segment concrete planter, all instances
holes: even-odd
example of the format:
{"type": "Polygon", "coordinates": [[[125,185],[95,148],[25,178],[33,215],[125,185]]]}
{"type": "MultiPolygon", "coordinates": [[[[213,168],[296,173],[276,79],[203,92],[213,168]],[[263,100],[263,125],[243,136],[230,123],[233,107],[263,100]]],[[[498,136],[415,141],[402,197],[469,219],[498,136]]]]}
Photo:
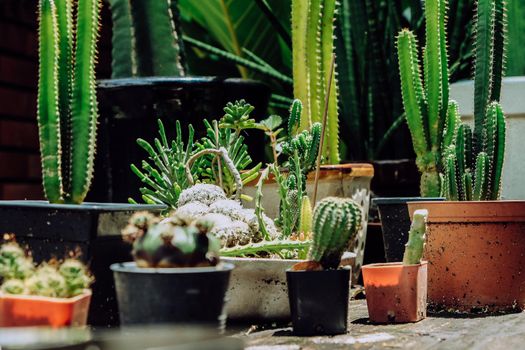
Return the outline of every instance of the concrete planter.
{"type": "MultiPolygon", "coordinates": [[[[362,228],[358,233],[354,241],[348,249],[356,254],[355,266],[352,265],[353,279],[357,279],[363,262],[367,228],[369,207],[370,203],[370,184],[374,174],[374,167],[370,164],[341,164],[339,165],[326,165],[321,167],[317,199],[317,201],[329,196],[350,197],[363,207],[363,217],[362,228]]],[[[278,187],[271,176],[263,188],[263,195],[262,204],[267,215],[272,218],[278,217],[279,204],[278,187]]],[[[243,193],[253,197],[255,197],[257,179],[248,184],[243,189],[243,193]]],[[[307,192],[311,197],[313,193],[314,178],[315,174],[311,172],[308,177],[307,184],[307,192]]],[[[246,207],[254,207],[254,201],[242,203],[246,207]]],[[[285,281],[285,275],[283,271],[282,277],[285,281]]]]}
{"type": "MultiPolygon", "coordinates": [[[[503,110],[506,116],[507,127],[506,134],[506,138],[505,161],[503,170],[502,187],[502,199],[525,199],[525,182],[522,181],[525,176],[525,167],[518,166],[525,163],[525,142],[522,141],[525,134],[525,77],[511,77],[503,79],[501,95],[501,101],[503,110]]],[[[473,126],[474,94],[474,85],[473,81],[463,81],[451,85],[450,92],[450,97],[458,102],[460,113],[464,121],[473,126]]]]}

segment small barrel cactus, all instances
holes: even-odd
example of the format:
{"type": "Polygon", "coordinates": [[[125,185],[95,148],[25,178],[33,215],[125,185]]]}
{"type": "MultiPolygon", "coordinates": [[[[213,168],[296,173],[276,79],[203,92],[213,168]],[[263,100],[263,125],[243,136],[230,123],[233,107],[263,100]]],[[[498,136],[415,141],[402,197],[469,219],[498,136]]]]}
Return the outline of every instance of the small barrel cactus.
{"type": "Polygon", "coordinates": [[[50,297],[67,297],[66,284],[65,278],[60,274],[55,266],[46,263],[37,268],[34,275],[25,280],[26,294],[50,297]]]}
{"type": "Polygon", "coordinates": [[[14,241],[3,244],[0,248],[0,279],[25,279],[34,273],[34,266],[32,260],[19,245],[19,244],[14,241]]]}
{"type": "Polygon", "coordinates": [[[213,266],[218,264],[220,244],[216,237],[210,233],[213,224],[207,221],[201,221],[190,223],[177,216],[173,216],[158,222],[154,220],[144,220],[148,213],[140,212],[133,215],[128,226],[123,232],[133,243],[133,255],[138,267],[182,267],[213,266]],[[136,223],[142,223],[142,226],[133,228],[136,223]]]}
{"type": "Polygon", "coordinates": [[[403,265],[407,265],[420,264],[423,253],[424,246],[426,238],[426,223],[428,215],[428,211],[424,209],[419,209],[414,212],[413,219],[412,221],[407,244],[405,246],[405,250],[403,260],[403,265]]]}
{"type": "Polygon", "coordinates": [[[78,260],[74,259],[66,259],[60,266],[58,269],[59,274],[63,277],[65,281],[66,295],[70,297],[81,294],[84,290],[88,288],[93,281],[92,277],[89,273],[86,266],[78,260]]]}
{"type": "Polygon", "coordinates": [[[358,204],[349,198],[327,197],[319,202],[314,209],[313,224],[313,243],[309,253],[309,260],[319,263],[325,269],[334,269],[338,267],[343,253],[350,241],[357,233],[361,226],[362,218],[362,209],[358,204]]]}

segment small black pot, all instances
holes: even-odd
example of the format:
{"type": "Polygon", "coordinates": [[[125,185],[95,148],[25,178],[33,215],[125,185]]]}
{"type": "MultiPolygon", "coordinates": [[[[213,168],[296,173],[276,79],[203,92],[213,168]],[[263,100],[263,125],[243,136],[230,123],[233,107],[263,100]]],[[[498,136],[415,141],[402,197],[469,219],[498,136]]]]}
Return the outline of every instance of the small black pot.
{"type": "Polygon", "coordinates": [[[385,258],[387,262],[398,262],[403,260],[404,249],[408,239],[408,233],[411,223],[409,215],[407,203],[421,201],[443,201],[444,198],[405,197],[398,197],[396,198],[374,198],[373,202],[378,208],[382,226],[382,230],[385,253],[385,258]]]}
{"type": "Polygon", "coordinates": [[[90,325],[107,327],[118,325],[118,310],[112,274],[108,266],[118,262],[129,261],[131,248],[129,244],[123,241],[120,231],[126,224],[129,218],[134,212],[145,210],[159,212],[166,206],[158,205],[112,204],[100,203],[84,203],[80,205],[58,204],[50,204],[44,201],[22,201],[0,201],[0,227],[2,233],[14,233],[17,241],[31,250],[35,262],[42,262],[53,257],[60,258],[66,257],[69,251],[77,251],[81,254],[79,258],[89,264],[91,271],[95,277],[95,282],[92,287],[93,292],[89,312],[88,321],[90,325]]]}
{"type": "Polygon", "coordinates": [[[343,334],[347,332],[350,279],[351,269],[347,269],[320,271],[287,271],[287,281],[293,328],[294,334],[303,336],[318,335],[328,335],[343,334]]]}
{"type": "Polygon", "coordinates": [[[229,284],[230,272],[234,268],[233,264],[223,263],[214,267],[176,268],[140,268],[133,262],[115,264],[110,267],[114,274],[120,317],[121,325],[158,324],[168,324],[175,323],[216,325],[222,330],[225,325],[226,318],[225,307],[225,295],[229,284]]]}

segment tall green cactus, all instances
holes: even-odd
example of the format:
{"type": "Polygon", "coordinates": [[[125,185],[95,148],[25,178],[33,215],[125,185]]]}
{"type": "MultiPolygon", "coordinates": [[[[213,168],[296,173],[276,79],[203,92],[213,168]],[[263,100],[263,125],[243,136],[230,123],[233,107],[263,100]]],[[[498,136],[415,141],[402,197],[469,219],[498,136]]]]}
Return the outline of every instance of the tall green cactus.
{"type": "Polygon", "coordinates": [[[299,131],[307,130],[316,122],[321,122],[323,112],[325,108],[325,101],[328,101],[328,118],[323,149],[324,162],[339,163],[339,141],[338,96],[338,86],[335,74],[332,80],[330,94],[326,100],[326,85],[329,80],[331,62],[334,50],[334,21],[338,2],[334,0],[292,0],[292,17],[293,73],[294,97],[302,102],[304,107],[300,120],[299,131]]]}
{"type": "Polygon", "coordinates": [[[499,102],[502,78],[505,68],[506,26],[506,2],[502,0],[479,0],[477,4],[475,51],[476,55],[475,63],[474,114],[474,132],[466,125],[458,125],[454,144],[445,151],[445,167],[443,179],[443,194],[450,200],[494,200],[499,199],[505,147],[505,118],[499,102]]]}
{"type": "Polygon", "coordinates": [[[328,197],[318,202],[314,210],[313,223],[313,242],[309,254],[309,260],[319,262],[325,269],[338,268],[342,254],[347,247],[350,241],[357,233],[361,226],[362,218],[362,208],[350,198],[328,197]]]}
{"type": "Polygon", "coordinates": [[[96,126],[98,113],[95,83],[95,69],[101,4],[101,0],[77,0],[75,9],[73,0],[58,1],[52,0],[39,0],[39,75],[37,108],[44,192],[51,203],[81,203],[87,194],[93,175],[96,134],[96,126]],[[78,17],[73,21],[73,12],[78,17]]]}
{"type": "Polygon", "coordinates": [[[397,43],[398,47],[399,64],[403,102],[407,121],[411,133],[418,168],[422,175],[420,187],[422,196],[439,196],[440,190],[439,172],[443,169],[441,161],[442,139],[446,122],[449,105],[448,97],[449,91],[448,60],[445,25],[447,0],[427,0],[425,4],[426,38],[423,59],[423,81],[421,72],[416,37],[411,31],[405,29],[400,32],[397,43]]]}
{"type": "Polygon", "coordinates": [[[113,21],[112,58],[112,78],[121,78],[139,76],[185,76],[182,38],[179,32],[179,13],[177,0],[152,1],[136,0],[109,0],[113,21]]]}

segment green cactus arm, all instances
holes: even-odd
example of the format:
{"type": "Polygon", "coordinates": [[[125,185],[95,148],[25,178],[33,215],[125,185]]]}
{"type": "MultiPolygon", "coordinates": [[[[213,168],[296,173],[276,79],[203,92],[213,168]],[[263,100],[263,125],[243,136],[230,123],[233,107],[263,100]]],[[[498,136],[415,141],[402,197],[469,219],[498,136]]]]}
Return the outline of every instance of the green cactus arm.
{"type": "Polygon", "coordinates": [[[303,104],[303,110],[300,122],[300,130],[308,129],[311,122],[309,107],[309,85],[308,68],[306,60],[307,54],[306,39],[306,35],[308,27],[309,1],[299,0],[292,0],[291,9],[291,25],[293,49],[292,51],[293,67],[293,93],[295,98],[300,100],[303,104]]]}
{"type": "Polygon", "coordinates": [[[447,117],[446,119],[442,146],[442,150],[446,150],[450,145],[452,145],[456,137],[460,123],[461,123],[458,104],[454,101],[450,101],[448,105],[447,117]]]}
{"type": "Polygon", "coordinates": [[[439,116],[438,125],[438,147],[442,145],[443,132],[448,112],[447,108],[449,105],[449,76],[448,63],[447,40],[446,33],[447,35],[447,18],[448,0],[440,0],[439,5],[440,12],[439,25],[440,55],[441,77],[441,97],[440,108],[441,112],[439,116]]]}
{"type": "Polygon", "coordinates": [[[313,215],[312,206],[309,198],[307,195],[303,195],[301,202],[301,205],[300,220],[298,232],[307,234],[311,232],[312,230],[312,225],[313,215]]]}
{"type": "Polygon", "coordinates": [[[490,199],[494,200],[499,199],[500,195],[501,185],[501,180],[503,168],[505,149],[506,127],[505,121],[505,117],[500,105],[496,104],[497,120],[496,144],[491,166],[492,166],[491,183],[491,197],[490,199]]]}
{"type": "Polygon", "coordinates": [[[111,54],[112,58],[112,79],[120,78],[133,77],[137,75],[137,60],[133,35],[132,31],[133,29],[132,25],[130,0],[109,0],[109,4],[112,17],[112,50],[111,54]]]}
{"type": "Polygon", "coordinates": [[[403,265],[410,265],[419,264],[422,258],[426,237],[426,229],[427,231],[426,223],[428,215],[428,211],[425,209],[419,209],[414,212],[412,221],[410,229],[408,233],[409,236],[408,241],[405,246],[405,249],[403,259],[403,265]]]}
{"type": "Polygon", "coordinates": [[[495,16],[495,7],[494,0],[477,0],[477,15],[475,23],[475,30],[476,34],[475,41],[474,104],[474,114],[475,126],[474,131],[475,149],[478,153],[482,149],[484,136],[483,132],[486,110],[491,94],[493,71],[494,41],[492,36],[493,32],[495,16]]]}
{"type": "Polygon", "coordinates": [[[506,64],[506,50],[507,42],[506,38],[507,28],[507,0],[495,0],[494,38],[493,73],[490,101],[500,101],[500,97],[502,78],[505,74],[506,64]]]}
{"type": "Polygon", "coordinates": [[[270,240],[270,235],[267,229],[266,224],[264,218],[264,209],[262,204],[263,194],[263,187],[264,183],[268,178],[270,170],[271,165],[268,165],[261,173],[258,181],[256,186],[255,207],[255,214],[257,218],[258,224],[264,240],[270,240]]]}
{"type": "Polygon", "coordinates": [[[306,160],[304,165],[303,163],[303,168],[308,172],[315,167],[318,155],[320,144],[322,132],[322,127],[321,123],[314,123],[310,130],[311,142],[309,142],[307,151],[306,152],[306,160]]]}
{"type": "Polygon", "coordinates": [[[465,173],[466,169],[470,167],[470,159],[472,151],[469,147],[471,142],[469,139],[471,139],[470,129],[467,125],[463,124],[459,126],[458,130],[455,144],[455,148],[457,164],[457,173],[461,175],[465,173]]]}
{"type": "Polygon", "coordinates": [[[287,126],[288,136],[291,137],[295,134],[300,123],[303,107],[301,100],[297,99],[295,99],[292,104],[290,108],[290,112],[287,126]]]}
{"type": "MultiPolygon", "coordinates": [[[[325,161],[331,164],[336,164],[340,163],[339,146],[339,133],[338,88],[337,71],[334,65],[333,75],[331,71],[331,64],[334,53],[334,23],[336,10],[339,2],[333,0],[324,0],[321,28],[321,45],[322,71],[324,75],[323,84],[323,88],[328,84],[332,74],[330,93],[328,97],[328,108],[327,121],[325,133],[325,139],[323,143],[324,148],[323,153],[325,156],[325,161]]],[[[325,102],[321,100],[321,111],[324,111],[324,107],[325,102]]],[[[312,121],[317,120],[321,121],[321,116],[317,119],[312,115],[312,121]]]]}
{"type": "Polygon", "coordinates": [[[487,154],[481,151],[476,158],[476,163],[474,181],[475,181],[472,199],[476,201],[482,200],[486,200],[487,188],[487,176],[489,163],[487,154]]]}
{"type": "Polygon", "coordinates": [[[488,166],[487,179],[488,183],[487,190],[487,198],[491,198],[492,184],[493,162],[496,149],[497,137],[497,129],[498,120],[497,122],[498,107],[500,113],[501,111],[497,102],[493,102],[489,104],[486,110],[485,125],[484,130],[483,151],[487,154],[488,160],[488,166]]]}
{"type": "Polygon", "coordinates": [[[324,76],[320,53],[322,49],[321,44],[323,44],[321,34],[321,23],[325,10],[324,0],[310,0],[309,3],[308,25],[306,35],[306,59],[309,78],[309,85],[308,89],[309,95],[309,99],[310,123],[321,122],[322,107],[324,90],[324,76]]]}
{"type": "Polygon", "coordinates": [[[135,49],[137,52],[138,75],[143,76],[183,76],[185,72],[180,59],[180,52],[179,39],[174,27],[173,16],[169,1],[134,1],[130,2],[131,8],[131,15],[135,44],[135,49]]]}
{"type": "Polygon", "coordinates": [[[445,169],[446,173],[445,174],[445,180],[447,183],[446,187],[448,191],[446,194],[447,200],[454,201],[459,200],[459,190],[461,187],[458,182],[457,173],[457,160],[455,154],[451,154],[446,158],[445,169]]]}
{"type": "Polygon", "coordinates": [[[472,179],[472,175],[469,169],[468,168],[464,174],[463,173],[462,190],[462,196],[464,196],[460,199],[466,201],[471,201],[472,199],[472,192],[473,194],[472,184],[473,180],[472,179]]]}
{"type": "Polygon", "coordinates": [[[303,241],[295,240],[279,240],[267,241],[266,240],[256,243],[252,243],[245,245],[226,248],[221,248],[220,255],[224,257],[240,257],[257,255],[261,253],[279,254],[282,250],[296,250],[303,251],[308,249],[311,245],[311,241],[307,240],[303,241]]]}
{"type": "Polygon", "coordinates": [[[441,15],[440,5],[442,4],[443,0],[426,0],[425,4],[426,38],[424,68],[425,82],[425,88],[428,105],[428,123],[429,143],[433,151],[437,151],[439,144],[439,121],[441,113],[442,83],[442,64],[440,34],[442,23],[440,23],[441,15]]]}
{"type": "Polygon", "coordinates": [[[38,118],[43,184],[46,197],[51,203],[62,202],[61,160],[60,155],[61,142],[59,130],[60,120],[58,75],[59,49],[58,27],[56,9],[54,2],[50,0],[39,0],[39,70],[37,114],[38,118]]]}
{"type": "Polygon", "coordinates": [[[417,56],[417,45],[413,33],[407,30],[402,30],[399,35],[397,42],[399,62],[402,96],[407,122],[411,133],[414,150],[418,158],[423,158],[429,149],[429,144],[426,138],[422,108],[424,99],[419,67],[419,60],[417,56]]]}

